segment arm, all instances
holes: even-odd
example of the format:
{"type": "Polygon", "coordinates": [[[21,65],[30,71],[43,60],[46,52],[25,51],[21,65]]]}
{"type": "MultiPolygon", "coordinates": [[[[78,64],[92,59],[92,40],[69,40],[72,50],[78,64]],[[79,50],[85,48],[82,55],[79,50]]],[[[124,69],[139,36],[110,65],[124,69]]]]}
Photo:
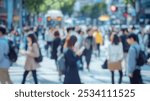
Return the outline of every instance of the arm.
{"type": "Polygon", "coordinates": [[[0,45],[0,61],[4,60],[3,59],[4,54],[3,49],[2,45],[1,47],[0,45]]]}
{"type": "Polygon", "coordinates": [[[128,70],[129,74],[133,74],[134,71],[136,67],[136,53],[134,49],[135,48],[131,48],[129,51],[128,56],[129,54],[128,61],[128,70]]]}
{"type": "Polygon", "coordinates": [[[120,45],[120,55],[119,53],[120,59],[118,60],[122,60],[123,58],[123,46],[121,42],[120,45]]]}
{"type": "Polygon", "coordinates": [[[33,51],[27,52],[27,55],[33,57],[38,57],[39,55],[39,49],[38,45],[34,43],[32,47],[33,49],[33,51]]]}

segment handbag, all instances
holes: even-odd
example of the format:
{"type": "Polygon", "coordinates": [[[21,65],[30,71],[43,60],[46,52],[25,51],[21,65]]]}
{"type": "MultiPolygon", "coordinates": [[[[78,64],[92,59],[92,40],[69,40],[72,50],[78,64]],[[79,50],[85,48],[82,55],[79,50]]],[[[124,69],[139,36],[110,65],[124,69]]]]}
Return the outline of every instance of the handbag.
{"type": "Polygon", "coordinates": [[[106,59],[103,64],[102,67],[102,69],[108,69],[108,63],[107,59],[106,59]]]}
{"type": "Polygon", "coordinates": [[[119,61],[113,62],[108,62],[108,68],[111,70],[121,70],[122,68],[122,61],[120,59],[119,61]]]}
{"type": "Polygon", "coordinates": [[[63,54],[59,56],[57,62],[58,67],[59,71],[61,74],[65,74],[66,69],[65,58],[63,54]]]}
{"type": "Polygon", "coordinates": [[[39,54],[39,56],[35,58],[34,59],[36,63],[39,63],[43,61],[43,58],[41,50],[38,44],[39,54]]]}

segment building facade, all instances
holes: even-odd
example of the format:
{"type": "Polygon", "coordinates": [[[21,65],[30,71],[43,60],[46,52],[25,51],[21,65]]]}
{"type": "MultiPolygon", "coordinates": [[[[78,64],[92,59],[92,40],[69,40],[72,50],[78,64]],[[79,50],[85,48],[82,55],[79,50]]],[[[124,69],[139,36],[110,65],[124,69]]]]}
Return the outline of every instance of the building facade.
{"type": "Polygon", "coordinates": [[[5,24],[7,27],[9,31],[12,27],[13,23],[18,22],[18,25],[21,25],[21,17],[22,19],[21,14],[22,16],[21,12],[22,8],[21,10],[22,6],[21,8],[22,4],[21,6],[22,2],[22,0],[0,0],[0,24],[5,24]]]}

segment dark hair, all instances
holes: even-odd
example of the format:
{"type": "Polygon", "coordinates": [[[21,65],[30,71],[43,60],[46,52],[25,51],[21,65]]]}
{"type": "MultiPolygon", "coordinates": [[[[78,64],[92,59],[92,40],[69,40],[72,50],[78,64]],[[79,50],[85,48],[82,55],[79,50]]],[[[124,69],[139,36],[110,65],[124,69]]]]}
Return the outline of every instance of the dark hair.
{"type": "Polygon", "coordinates": [[[68,33],[73,29],[69,27],[68,29],[67,27],[67,33],[68,33]]]}
{"type": "Polygon", "coordinates": [[[120,41],[120,39],[119,39],[118,35],[115,34],[112,41],[112,44],[118,45],[120,41]]]}
{"type": "Polygon", "coordinates": [[[138,42],[138,36],[136,34],[132,33],[128,36],[128,39],[132,39],[131,38],[135,41],[138,42]]]}
{"type": "Polygon", "coordinates": [[[59,37],[60,35],[59,31],[55,31],[54,34],[55,37],[59,37]]]}
{"type": "Polygon", "coordinates": [[[74,46],[77,41],[77,37],[73,35],[72,35],[68,41],[67,43],[67,47],[71,48],[72,47],[74,46]]]}
{"type": "Polygon", "coordinates": [[[33,34],[29,34],[27,37],[31,38],[32,42],[32,46],[34,43],[38,43],[37,40],[36,36],[33,34]]]}
{"type": "Polygon", "coordinates": [[[88,28],[86,31],[87,33],[91,31],[91,28],[88,28]]]}
{"type": "Polygon", "coordinates": [[[6,33],[6,28],[1,26],[0,27],[0,31],[2,34],[3,35],[7,34],[6,33]]]}

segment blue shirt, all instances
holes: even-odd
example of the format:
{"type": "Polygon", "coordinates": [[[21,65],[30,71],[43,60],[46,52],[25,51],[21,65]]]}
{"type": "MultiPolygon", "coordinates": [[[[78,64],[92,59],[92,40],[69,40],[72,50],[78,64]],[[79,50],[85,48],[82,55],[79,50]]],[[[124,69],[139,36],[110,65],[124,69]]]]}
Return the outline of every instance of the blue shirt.
{"type": "Polygon", "coordinates": [[[139,47],[138,43],[134,43],[136,44],[131,45],[129,49],[128,56],[128,72],[129,74],[133,74],[134,70],[139,69],[140,71],[140,67],[136,65],[137,61],[136,60],[140,51],[140,45],[139,47]]]}
{"type": "Polygon", "coordinates": [[[8,41],[5,37],[0,37],[0,68],[9,68],[10,66],[10,64],[9,57],[7,56],[9,52],[9,48],[8,41]]]}

